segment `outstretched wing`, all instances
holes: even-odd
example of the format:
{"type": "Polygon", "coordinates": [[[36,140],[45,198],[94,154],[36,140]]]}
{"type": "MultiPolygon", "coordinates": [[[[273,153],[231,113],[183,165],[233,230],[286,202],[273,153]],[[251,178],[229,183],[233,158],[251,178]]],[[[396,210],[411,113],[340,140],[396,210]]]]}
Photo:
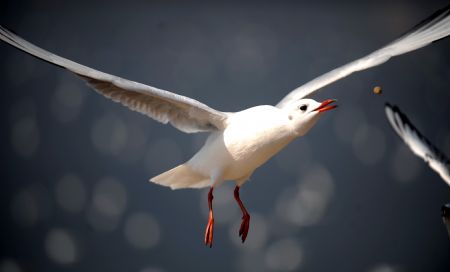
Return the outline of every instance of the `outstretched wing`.
{"type": "Polygon", "coordinates": [[[321,88],[349,75],[355,72],[367,69],[381,64],[387,61],[392,57],[406,53],[420,48],[440,39],[447,37],[450,33],[450,5],[433,14],[398,39],[384,47],[364,57],[337,68],[310,81],[292,91],[277,104],[277,107],[282,108],[291,102],[305,97],[310,95],[321,88]]]}
{"type": "Polygon", "coordinates": [[[398,107],[387,104],[386,103],[385,110],[388,120],[396,132],[415,154],[425,160],[431,168],[438,172],[444,181],[450,186],[450,162],[443,153],[438,150],[432,143],[419,132],[409,120],[406,115],[402,113],[398,107]]]}
{"type": "Polygon", "coordinates": [[[222,130],[226,127],[226,121],[229,114],[215,110],[200,102],[193,99],[170,92],[102,72],[77,63],[49,52],[32,44],[3,27],[0,26],[0,39],[13,46],[21,50],[38,58],[71,71],[84,80],[99,93],[134,110],[165,124],[170,123],[178,129],[184,132],[189,133],[205,131],[222,130]]]}

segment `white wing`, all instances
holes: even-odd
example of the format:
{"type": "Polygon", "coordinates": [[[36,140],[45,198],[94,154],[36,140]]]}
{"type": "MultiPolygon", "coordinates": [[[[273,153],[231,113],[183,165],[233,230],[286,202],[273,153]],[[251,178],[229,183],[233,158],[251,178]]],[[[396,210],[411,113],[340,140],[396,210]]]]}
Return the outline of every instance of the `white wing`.
{"type": "Polygon", "coordinates": [[[292,91],[277,104],[277,107],[282,108],[291,102],[305,97],[313,93],[323,87],[329,84],[347,76],[354,72],[364,70],[381,64],[387,61],[392,57],[399,55],[418,49],[438,40],[450,35],[450,6],[448,6],[436,12],[428,18],[423,21],[398,39],[384,47],[364,57],[337,68],[310,81],[292,91]]]}
{"type": "Polygon", "coordinates": [[[431,168],[438,172],[442,178],[450,187],[450,162],[443,153],[439,151],[436,147],[417,130],[409,120],[406,115],[401,112],[398,107],[386,104],[385,109],[386,114],[389,121],[396,132],[415,154],[425,160],[431,168]]]}
{"type": "Polygon", "coordinates": [[[28,42],[5,28],[0,26],[0,39],[17,48],[38,58],[71,71],[84,80],[99,93],[136,111],[146,115],[160,122],[165,123],[169,122],[175,127],[184,132],[190,133],[203,131],[222,130],[226,127],[226,122],[228,114],[213,109],[193,99],[153,87],[105,73],[99,71],[77,63],[51,53],[28,42]]]}

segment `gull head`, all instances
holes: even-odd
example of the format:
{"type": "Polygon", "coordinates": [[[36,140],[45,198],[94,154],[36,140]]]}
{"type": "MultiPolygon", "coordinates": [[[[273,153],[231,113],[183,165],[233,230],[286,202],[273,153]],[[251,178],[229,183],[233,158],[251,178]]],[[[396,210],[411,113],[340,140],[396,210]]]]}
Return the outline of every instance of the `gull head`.
{"type": "Polygon", "coordinates": [[[332,99],[328,99],[322,102],[318,102],[312,99],[300,99],[291,104],[288,109],[289,119],[292,125],[294,132],[297,136],[302,136],[306,134],[315,124],[322,115],[327,111],[333,109],[337,107],[337,105],[329,105],[337,100],[332,99]]]}

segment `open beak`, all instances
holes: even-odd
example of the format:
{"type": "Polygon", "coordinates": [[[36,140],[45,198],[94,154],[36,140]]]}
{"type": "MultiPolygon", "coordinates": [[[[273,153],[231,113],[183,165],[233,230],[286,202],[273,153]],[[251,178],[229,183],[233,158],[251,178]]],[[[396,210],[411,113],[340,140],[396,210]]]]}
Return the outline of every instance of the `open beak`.
{"type": "Polygon", "coordinates": [[[323,112],[336,108],[338,106],[336,105],[328,105],[330,104],[336,101],[337,100],[332,99],[328,99],[324,101],[318,107],[312,111],[316,111],[323,112]]]}

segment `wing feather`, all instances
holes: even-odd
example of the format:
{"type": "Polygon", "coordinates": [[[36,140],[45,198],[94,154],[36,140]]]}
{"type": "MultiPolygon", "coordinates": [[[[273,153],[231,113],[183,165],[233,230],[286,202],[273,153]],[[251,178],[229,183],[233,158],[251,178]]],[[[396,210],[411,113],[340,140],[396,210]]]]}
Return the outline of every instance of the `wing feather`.
{"type": "Polygon", "coordinates": [[[442,39],[450,35],[450,5],[440,10],[439,10],[426,19],[421,22],[412,29],[398,39],[382,48],[373,52],[365,57],[356,60],[322,75],[293,90],[278,103],[277,107],[282,108],[291,102],[309,96],[323,87],[347,76],[355,72],[367,69],[381,64],[387,61],[392,57],[399,55],[418,49],[438,40],[442,39]]]}
{"type": "Polygon", "coordinates": [[[385,108],[385,112],[389,121],[393,128],[400,137],[414,153],[428,163],[430,167],[438,173],[450,187],[450,162],[446,156],[438,149],[425,137],[417,130],[404,113],[402,113],[398,107],[386,104],[385,108]]]}
{"type": "Polygon", "coordinates": [[[93,69],[56,55],[36,46],[32,44],[0,25],[0,39],[17,48],[35,57],[73,72],[99,93],[133,110],[143,114],[164,124],[169,123],[181,131],[188,133],[206,131],[223,130],[226,126],[226,122],[229,114],[215,110],[196,100],[160,89],[112,75],[93,69]]]}

